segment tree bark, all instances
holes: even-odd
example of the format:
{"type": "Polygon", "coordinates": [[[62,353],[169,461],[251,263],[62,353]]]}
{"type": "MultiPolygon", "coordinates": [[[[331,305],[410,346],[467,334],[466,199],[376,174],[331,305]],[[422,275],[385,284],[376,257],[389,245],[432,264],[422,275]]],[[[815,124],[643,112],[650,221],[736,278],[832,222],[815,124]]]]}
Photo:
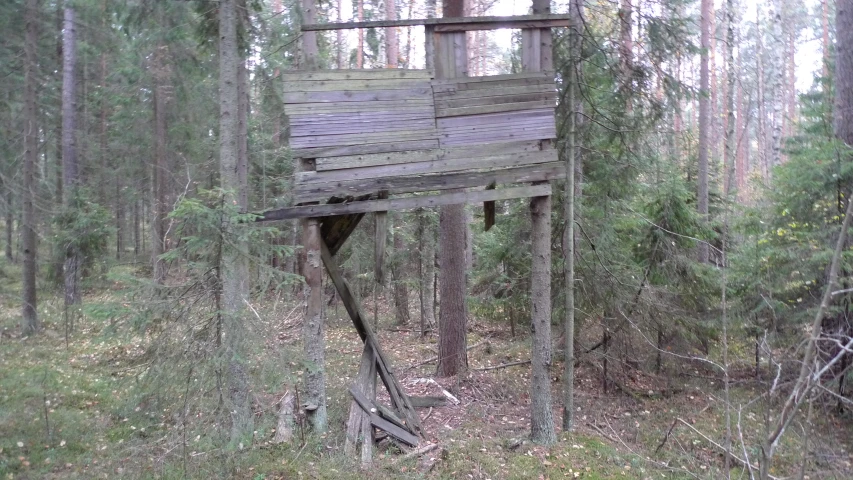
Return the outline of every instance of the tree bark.
{"type": "MultiPolygon", "coordinates": [[[[386,29],[386,68],[398,68],[399,50],[399,41],[397,27],[391,27],[386,29]]],[[[385,4],[386,8],[386,14],[387,20],[397,20],[396,4],[396,0],[386,0],[385,4]]]]}
{"type": "MultiPolygon", "coordinates": [[[[713,0],[701,0],[701,46],[699,108],[699,139],[697,193],[697,207],[699,215],[706,224],[709,220],[709,167],[710,133],[712,128],[711,121],[709,97],[709,63],[710,41],[710,25],[713,0]]],[[[698,249],[698,261],[702,263],[709,263],[709,248],[707,242],[699,242],[698,249]]]]}
{"type": "Polygon", "coordinates": [[[420,324],[421,336],[426,336],[427,329],[435,323],[434,297],[435,279],[435,231],[427,211],[423,210],[418,213],[419,254],[420,292],[420,324]]]}
{"type": "Polygon", "coordinates": [[[395,214],[393,220],[392,232],[393,236],[394,256],[392,264],[392,271],[394,278],[394,295],[397,325],[408,325],[410,321],[408,297],[409,293],[405,275],[407,254],[403,232],[402,218],[399,214],[395,214]]]}
{"type": "MultiPolygon", "coordinates": [[[[321,236],[319,220],[315,218],[310,218],[303,221],[304,264],[302,268],[305,279],[305,297],[306,306],[303,324],[303,346],[305,355],[306,369],[304,376],[305,384],[305,412],[307,420],[316,432],[324,432],[327,427],[327,415],[325,377],[323,295],[322,287],[321,236]]],[[[303,32],[303,57],[300,61],[306,70],[317,70],[319,65],[319,55],[315,32],[303,32]]],[[[315,23],[317,5],[314,0],[301,0],[304,23],[315,23]]]]}
{"type": "Polygon", "coordinates": [[[574,287],[575,279],[574,257],[575,253],[575,218],[576,188],[576,164],[578,148],[577,120],[579,115],[577,111],[578,99],[578,72],[580,68],[579,50],[580,44],[580,29],[583,7],[581,0],[574,0],[570,3],[569,58],[569,74],[566,78],[567,86],[566,102],[568,106],[568,136],[566,156],[568,177],[565,185],[563,221],[565,226],[562,241],[564,256],[564,265],[563,276],[565,288],[564,339],[563,351],[564,355],[563,384],[563,406],[562,425],[563,431],[571,431],[574,426],[574,363],[575,297],[574,287]]]}
{"type": "MultiPolygon", "coordinates": [[[[62,136],[63,192],[63,204],[66,209],[75,208],[75,198],[78,194],[79,178],[79,170],[76,147],[76,79],[75,75],[76,65],[76,29],[75,10],[66,2],[64,10],[63,33],[63,75],[62,98],[62,136]]],[[[73,245],[62,245],[65,255],[63,267],[64,287],[64,300],[66,315],[73,314],[70,310],[81,301],[79,294],[79,282],[81,262],[80,251],[73,245]]],[[[69,325],[73,326],[73,320],[69,325]]]]}
{"type": "Polygon", "coordinates": [[[620,0],[619,18],[620,40],[619,46],[620,76],[621,89],[626,100],[626,109],[629,113],[632,109],[632,102],[633,56],[632,22],[633,12],[632,0],[620,0]]]}
{"type": "Polygon", "coordinates": [[[772,53],[771,57],[772,65],[771,72],[773,105],[771,154],[770,165],[771,169],[781,163],[782,136],[783,132],[784,100],[784,65],[785,43],[783,36],[782,15],[782,0],[773,0],[771,15],[771,35],[773,43],[770,50],[772,53]]]}
{"type": "Polygon", "coordinates": [[[550,246],[551,224],[551,196],[532,198],[530,206],[532,218],[531,249],[532,266],[531,277],[531,318],[533,337],[531,353],[532,375],[530,396],[531,400],[531,437],[534,442],[549,445],[556,441],[551,408],[551,380],[550,376],[551,356],[551,288],[550,279],[551,253],[550,246]]]}
{"type": "Polygon", "coordinates": [[[727,67],[726,76],[726,107],[727,117],[724,144],[724,196],[728,199],[732,186],[735,174],[736,138],[735,97],[735,65],[734,61],[735,21],[734,4],[733,0],[727,0],[726,7],[726,63],[727,67]]]}
{"type": "Polygon", "coordinates": [[[37,25],[39,12],[39,0],[27,0],[25,15],[25,45],[24,72],[25,80],[24,133],[25,150],[23,159],[22,212],[21,227],[23,259],[22,311],[21,326],[23,335],[29,335],[38,332],[40,325],[37,313],[36,274],[37,270],[36,259],[37,252],[36,233],[36,221],[34,204],[36,187],[35,176],[35,167],[38,160],[38,139],[36,89],[37,82],[36,69],[38,64],[36,49],[38,45],[37,25]]]}
{"type": "Polygon", "coordinates": [[[13,204],[14,197],[11,186],[6,185],[6,197],[4,213],[5,213],[5,258],[10,264],[14,262],[13,249],[13,229],[14,225],[13,204]]]}
{"type": "MultiPolygon", "coordinates": [[[[437,369],[437,375],[444,377],[455,375],[467,370],[467,310],[466,299],[467,291],[466,252],[465,209],[463,204],[440,207],[439,226],[440,303],[439,318],[439,359],[437,369]]],[[[448,0],[443,3],[443,17],[464,17],[464,5],[462,0],[448,0]]],[[[467,69],[466,65],[453,64],[444,66],[453,70],[437,72],[442,78],[462,77],[467,69]]],[[[459,57],[463,63],[467,63],[467,53],[459,57]]],[[[463,46],[466,42],[464,33],[459,35],[463,46]]],[[[443,34],[444,41],[450,41],[450,35],[443,34]]]]}
{"type": "MultiPolygon", "coordinates": [[[[245,245],[234,239],[235,228],[229,216],[223,212],[222,226],[224,237],[230,241],[223,245],[221,262],[222,310],[223,354],[227,363],[226,382],[227,393],[225,397],[227,409],[231,417],[231,433],[230,438],[232,446],[249,446],[254,426],[251,408],[248,374],[242,360],[245,356],[245,328],[242,316],[247,288],[246,279],[241,273],[245,271],[243,266],[245,245]]],[[[228,206],[237,204],[241,196],[238,172],[239,150],[239,100],[238,71],[240,60],[237,42],[237,29],[238,21],[236,5],[237,0],[221,0],[219,7],[219,49],[220,71],[219,85],[220,119],[220,183],[223,190],[223,203],[228,206]]]]}
{"type": "MultiPolygon", "coordinates": [[[[358,31],[358,39],[356,55],[356,68],[360,69],[364,67],[364,46],[365,34],[364,29],[359,28],[358,31]]],[[[364,21],[364,0],[357,0],[357,18],[359,22],[364,21]]]]}
{"type": "Polygon", "coordinates": [[[151,177],[151,226],[150,230],[151,238],[151,259],[153,270],[153,282],[157,285],[163,285],[166,275],[166,263],[160,258],[165,251],[165,219],[167,214],[166,197],[166,173],[168,169],[167,149],[168,141],[167,136],[166,111],[168,72],[166,63],[167,45],[161,44],[156,47],[153,63],[154,67],[153,71],[154,87],[153,92],[154,136],[155,149],[151,177]]]}

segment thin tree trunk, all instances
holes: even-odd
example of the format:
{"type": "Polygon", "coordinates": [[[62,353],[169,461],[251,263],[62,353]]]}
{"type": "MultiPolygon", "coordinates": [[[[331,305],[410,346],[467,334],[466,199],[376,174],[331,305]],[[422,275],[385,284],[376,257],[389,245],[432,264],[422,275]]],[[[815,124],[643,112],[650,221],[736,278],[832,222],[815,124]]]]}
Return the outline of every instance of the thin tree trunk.
{"type": "MultiPolygon", "coordinates": [[[[701,46],[702,50],[700,64],[699,121],[699,139],[697,193],[697,204],[698,212],[703,222],[709,222],[709,166],[710,134],[712,129],[710,105],[708,96],[709,92],[709,72],[710,26],[713,0],[701,0],[701,46]]],[[[704,242],[698,242],[698,260],[702,263],[709,263],[709,251],[708,244],[704,242]]]]}
{"type": "Polygon", "coordinates": [[[783,127],[784,103],[784,60],[785,44],[783,36],[782,15],[782,0],[773,0],[771,16],[771,34],[773,43],[771,47],[772,69],[772,90],[773,96],[772,137],[770,167],[775,167],[781,163],[781,154],[783,127]]]}
{"type": "MultiPolygon", "coordinates": [[[[242,360],[245,356],[245,328],[243,318],[243,305],[246,300],[247,287],[243,264],[245,245],[234,239],[235,228],[232,224],[230,216],[224,215],[222,221],[223,235],[228,241],[223,243],[220,268],[222,291],[222,337],[223,353],[227,366],[225,386],[227,392],[223,397],[231,417],[231,432],[230,437],[232,446],[249,446],[254,425],[250,399],[248,374],[242,360]]],[[[238,203],[242,196],[238,168],[240,145],[239,124],[239,111],[240,93],[238,71],[241,60],[237,44],[237,0],[221,0],[219,5],[220,115],[220,182],[224,193],[223,204],[229,206],[238,203]]]]}
{"type": "Polygon", "coordinates": [[[151,206],[150,210],[151,258],[153,270],[153,280],[156,285],[163,285],[166,275],[166,263],[160,258],[165,251],[165,219],[167,214],[166,199],[166,173],[168,169],[167,151],[166,98],[168,73],[166,64],[167,46],[162,44],[157,46],[154,56],[154,89],[153,93],[154,123],[154,140],[155,144],[154,161],[151,176],[151,206]]]}
{"type": "MultiPolygon", "coordinates": [[[[744,89],[741,82],[736,82],[737,93],[736,110],[737,111],[736,128],[735,176],[736,180],[735,184],[738,192],[737,198],[743,198],[743,190],[746,184],[746,151],[748,148],[748,132],[746,128],[745,116],[746,114],[744,102],[744,89]]],[[[738,54],[736,70],[741,72],[742,66],[742,54],[738,54]]]]}
{"type": "MultiPolygon", "coordinates": [[[[345,68],[344,53],[343,30],[336,30],[336,50],[337,68],[341,69],[345,68]]],[[[341,9],[342,5],[342,0],[336,0],[337,22],[342,22],[342,13],[341,9]]]]}
{"type": "Polygon", "coordinates": [[[727,117],[724,144],[724,195],[728,200],[735,174],[736,138],[735,97],[735,66],[734,59],[735,25],[734,0],[727,0],[726,7],[727,20],[726,25],[726,63],[727,67],[726,76],[726,107],[727,117]]]}
{"type": "MultiPolygon", "coordinates": [[[[75,75],[76,65],[76,22],[74,9],[66,2],[64,10],[63,37],[63,75],[62,98],[62,155],[64,192],[63,204],[66,209],[75,208],[75,198],[78,194],[79,174],[76,145],[76,79],[75,75]]],[[[63,268],[64,278],[64,299],[66,315],[73,313],[68,310],[80,303],[79,290],[80,253],[74,245],[62,245],[65,255],[63,268]]]]}
{"type": "Polygon", "coordinates": [[[36,333],[40,328],[37,310],[36,277],[37,270],[36,259],[36,220],[34,204],[36,184],[35,177],[35,167],[38,160],[38,137],[36,91],[37,79],[36,70],[38,63],[36,49],[38,45],[37,25],[39,13],[39,0],[27,0],[25,15],[25,49],[24,68],[25,84],[24,135],[25,149],[23,162],[22,209],[21,229],[23,258],[22,311],[21,324],[22,334],[26,336],[36,333]]]}
{"type": "Polygon", "coordinates": [[[12,189],[10,186],[6,185],[6,199],[4,212],[5,214],[5,258],[10,264],[14,262],[13,249],[13,229],[14,225],[13,204],[14,199],[12,189]]]}
{"type": "MultiPolygon", "coordinates": [[[[391,27],[386,29],[386,68],[398,68],[399,52],[399,45],[398,32],[396,27],[391,27]]],[[[396,4],[396,0],[386,0],[385,4],[387,20],[397,20],[396,4]]]]}
{"type": "Polygon", "coordinates": [[[829,0],[821,0],[822,14],[821,13],[822,36],[822,52],[823,62],[822,75],[824,79],[828,79],[830,75],[829,66],[831,60],[831,56],[829,34],[829,0]]]}
{"type": "Polygon", "coordinates": [[[420,280],[420,320],[421,336],[426,336],[427,329],[435,324],[434,302],[435,272],[435,232],[427,211],[423,210],[418,215],[420,280]]]}
{"type": "Polygon", "coordinates": [[[619,49],[620,71],[620,88],[625,97],[626,107],[626,111],[630,113],[633,109],[632,95],[633,73],[633,52],[632,23],[633,9],[632,0],[620,0],[619,18],[620,38],[619,49]]]}
{"type": "MultiPolygon", "coordinates": [[[[768,182],[770,178],[770,170],[768,166],[767,149],[766,139],[767,135],[766,89],[764,62],[764,55],[765,55],[761,31],[756,36],[758,53],[756,57],[757,61],[758,91],[758,137],[757,142],[758,152],[758,160],[762,178],[764,182],[768,182]]],[[[761,26],[760,4],[756,2],[756,24],[761,26]]]]}
{"type": "MultiPolygon", "coordinates": [[[[356,68],[360,69],[364,68],[364,48],[365,34],[364,29],[359,28],[358,31],[358,41],[356,55],[356,68]]],[[[364,21],[364,0],[357,0],[357,18],[359,22],[364,21]]]]}
{"type": "Polygon", "coordinates": [[[395,316],[397,325],[408,325],[410,321],[408,296],[409,296],[408,287],[406,283],[406,263],[408,250],[406,247],[403,232],[402,219],[399,214],[395,214],[393,220],[392,232],[393,238],[392,242],[394,247],[394,256],[392,264],[392,272],[394,279],[394,297],[396,314],[395,316]]]}

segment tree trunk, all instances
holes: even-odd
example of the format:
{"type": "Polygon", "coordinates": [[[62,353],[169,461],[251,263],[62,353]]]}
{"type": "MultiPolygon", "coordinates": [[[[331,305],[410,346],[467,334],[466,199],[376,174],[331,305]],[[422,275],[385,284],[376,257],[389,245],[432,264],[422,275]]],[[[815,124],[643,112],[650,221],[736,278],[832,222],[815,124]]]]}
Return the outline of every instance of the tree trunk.
{"type": "Polygon", "coordinates": [[[550,248],[551,228],[551,196],[533,198],[530,205],[532,218],[531,245],[531,319],[533,334],[531,353],[532,376],[530,396],[531,400],[531,437],[534,442],[549,445],[556,441],[551,408],[551,380],[550,376],[551,356],[551,289],[550,280],[551,252],[550,248]]]}
{"type": "Polygon", "coordinates": [[[22,313],[21,322],[22,334],[26,336],[38,332],[40,326],[37,311],[36,277],[37,269],[36,258],[37,250],[36,234],[35,197],[36,184],[35,177],[35,167],[38,160],[38,137],[36,91],[37,80],[36,70],[38,63],[37,56],[38,36],[37,31],[39,8],[39,0],[27,0],[25,15],[25,46],[24,70],[25,82],[24,133],[25,151],[23,160],[22,209],[21,229],[23,258],[22,313]]]}
{"type": "MultiPolygon", "coordinates": [[[[736,126],[736,131],[735,174],[736,180],[735,184],[738,192],[737,197],[743,199],[743,190],[746,185],[746,152],[749,147],[748,145],[749,139],[745,120],[746,112],[744,102],[744,89],[741,82],[736,82],[737,94],[737,104],[736,109],[737,113],[736,126]]],[[[737,71],[741,71],[742,67],[742,54],[739,54],[737,61],[737,71]]]]}
{"type": "Polygon", "coordinates": [[[166,197],[166,173],[168,169],[167,148],[166,102],[168,74],[166,62],[167,46],[162,44],[157,46],[154,56],[154,69],[153,73],[154,83],[153,95],[154,121],[154,140],[155,144],[154,161],[151,176],[151,206],[150,210],[151,220],[150,224],[151,246],[151,259],[153,270],[153,282],[157,285],[163,285],[166,275],[166,264],[160,257],[165,251],[165,219],[167,214],[166,197]]]}
{"type": "MultiPolygon", "coordinates": [[[[305,280],[305,295],[306,308],[303,323],[303,344],[306,364],[305,381],[305,412],[307,420],[316,432],[324,432],[327,427],[327,415],[325,377],[323,295],[322,287],[321,236],[319,220],[315,218],[308,218],[302,222],[303,228],[304,261],[302,269],[305,280]]],[[[318,70],[319,54],[315,32],[303,32],[303,56],[301,62],[307,70],[318,70]]],[[[314,0],[301,0],[304,23],[315,23],[317,5],[314,0]]]]}
{"type": "Polygon", "coordinates": [[[564,256],[563,278],[565,287],[564,340],[563,351],[564,355],[563,384],[563,408],[562,423],[563,431],[571,431],[574,426],[574,363],[575,297],[574,289],[575,279],[574,257],[575,253],[575,219],[576,165],[578,146],[577,120],[579,116],[577,111],[578,99],[578,71],[580,67],[579,51],[581,35],[579,30],[581,25],[583,3],[579,0],[574,0],[570,3],[569,58],[569,74],[566,78],[567,84],[566,102],[568,106],[568,136],[566,156],[568,177],[565,185],[563,221],[565,226],[562,241],[564,256]]]}
{"type": "Polygon", "coordinates": [[[631,97],[632,93],[633,65],[633,53],[632,24],[633,9],[632,0],[620,0],[619,18],[620,40],[619,47],[620,73],[620,88],[626,100],[626,109],[628,112],[632,111],[632,102],[631,97]]]}
{"type": "MultiPolygon", "coordinates": [[[[710,25],[713,0],[701,0],[701,46],[699,108],[699,139],[697,193],[697,208],[703,222],[707,223],[709,219],[709,160],[711,121],[709,98],[709,61],[710,39],[710,25]]],[[[702,263],[709,263],[709,245],[705,242],[698,242],[698,261],[702,263]]]]}
{"type": "MultiPolygon", "coordinates": [[[[467,370],[467,314],[466,297],[467,291],[466,252],[465,209],[463,204],[440,207],[439,226],[440,303],[439,318],[439,359],[436,374],[442,377],[452,376],[467,370]]],[[[437,71],[436,75],[442,78],[463,77],[467,68],[467,53],[457,57],[463,64],[441,65],[436,61],[436,67],[441,66],[448,71],[437,71]]],[[[443,5],[443,17],[464,17],[463,0],[447,0],[443,5]]],[[[465,33],[458,34],[460,42],[467,52],[465,33]]],[[[443,41],[451,41],[450,35],[444,34],[443,41]]]]}
{"type": "Polygon", "coordinates": [[[772,135],[770,167],[775,167],[781,163],[781,154],[783,127],[784,103],[784,62],[785,44],[783,36],[782,17],[782,0],[773,0],[771,16],[771,33],[773,45],[771,45],[772,98],[773,98],[772,135]]]}
{"type": "Polygon", "coordinates": [[[13,229],[14,225],[13,204],[13,197],[12,188],[7,185],[6,188],[5,217],[5,258],[10,264],[14,263],[13,248],[13,229]]]}
{"type": "Polygon", "coordinates": [[[419,252],[420,296],[420,322],[421,336],[426,336],[427,329],[435,324],[434,296],[435,280],[435,231],[427,210],[421,210],[418,215],[419,252]]]}
{"type": "MultiPolygon", "coordinates": [[[[230,215],[222,214],[223,235],[228,241],[223,245],[220,269],[222,286],[222,311],[223,353],[227,366],[225,386],[228,390],[225,396],[227,411],[231,416],[231,446],[250,446],[253,429],[253,417],[251,409],[248,374],[242,360],[245,356],[245,328],[243,320],[243,305],[247,291],[247,279],[241,274],[244,270],[245,246],[234,238],[235,227],[232,223],[230,215]]],[[[220,113],[220,181],[224,194],[223,203],[228,206],[236,204],[242,196],[238,168],[240,145],[241,140],[239,133],[239,100],[238,70],[241,59],[238,50],[236,0],[221,0],[219,9],[220,113]]]]}
{"type": "MultiPolygon", "coordinates": [[[[63,202],[66,209],[75,208],[75,198],[79,184],[79,169],[76,148],[76,79],[75,75],[76,63],[76,29],[75,10],[66,3],[64,10],[63,35],[63,75],[62,98],[62,152],[64,195],[63,202]]],[[[59,247],[65,251],[65,258],[63,267],[64,279],[64,301],[67,316],[72,306],[80,303],[79,288],[79,277],[81,261],[80,253],[74,245],[63,245],[59,247]]]]}
{"type": "MultiPolygon", "coordinates": [[[[762,178],[764,182],[768,182],[770,177],[770,170],[768,166],[766,143],[767,132],[766,91],[764,60],[765,55],[761,31],[756,36],[758,53],[756,57],[757,61],[758,92],[757,95],[758,109],[759,113],[758,118],[758,129],[757,150],[759,166],[762,178]]],[[[762,25],[760,12],[761,4],[756,3],[756,25],[762,25]]]]}
{"type": "MultiPolygon", "coordinates": [[[[398,68],[399,50],[399,45],[398,32],[396,27],[391,27],[386,29],[386,68],[398,68]]],[[[385,4],[387,20],[397,20],[396,5],[396,0],[386,0],[385,4]]]]}
{"type": "MultiPolygon", "coordinates": [[[[358,40],[356,54],[356,68],[361,70],[364,66],[364,48],[365,34],[364,29],[359,28],[358,31],[358,40]]],[[[364,21],[364,0],[357,0],[357,18],[359,22],[364,21]]]]}
{"type": "Polygon", "coordinates": [[[724,144],[724,196],[728,199],[732,186],[735,174],[736,138],[735,97],[735,66],[734,61],[735,21],[734,4],[733,0],[727,0],[726,7],[726,64],[727,68],[726,75],[726,107],[727,117],[724,144]]]}
{"type": "Polygon", "coordinates": [[[829,66],[831,60],[831,56],[829,34],[829,0],[821,0],[822,14],[821,13],[822,36],[822,52],[823,62],[822,75],[824,79],[828,79],[830,75],[829,66]]]}
{"type": "Polygon", "coordinates": [[[409,296],[408,287],[406,283],[406,268],[407,250],[404,242],[402,219],[399,214],[395,214],[392,228],[394,252],[394,256],[392,264],[392,271],[394,278],[394,295],[397,325],[408,325],[410,320],[408,296],[409,296]]]}

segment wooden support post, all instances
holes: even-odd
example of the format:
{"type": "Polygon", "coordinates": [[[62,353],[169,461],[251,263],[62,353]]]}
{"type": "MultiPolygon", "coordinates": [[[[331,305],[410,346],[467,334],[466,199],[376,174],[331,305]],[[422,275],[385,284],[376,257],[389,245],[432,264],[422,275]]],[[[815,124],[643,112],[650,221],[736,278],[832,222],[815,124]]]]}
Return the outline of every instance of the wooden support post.
{"type": "Polygon", "coordinates": [[[303,221],[303,242],[305,253],[303,272],[305,279],[305,310],[303,328],[303,340],[306,363],[304,376],[305,382],[305,396],[303,405],[301,405],[311,426],[318,432],[325,431],[327,425],[325,383],[324,338],[323,299],[322,286],[321,243],[319,221],[315,218],[310,218],[303,221]]]}
{"type": "MultiPolygon", "coordinates": [[[[361,458],[362,466],[369,466],[372,462],[372,452],[374,440],[374,433],[369,416],[354,399],[351,404],[344,449],[345,453],[350,456],[355,455],[357,443],[361,442],[361,458]]],[[[356,379],[355,386],[365,397],[371,400],[375,400],[376,388],[376,363],[373,350],[369,344],[365,344],[362,356],[358,375],[356,379]]]]}

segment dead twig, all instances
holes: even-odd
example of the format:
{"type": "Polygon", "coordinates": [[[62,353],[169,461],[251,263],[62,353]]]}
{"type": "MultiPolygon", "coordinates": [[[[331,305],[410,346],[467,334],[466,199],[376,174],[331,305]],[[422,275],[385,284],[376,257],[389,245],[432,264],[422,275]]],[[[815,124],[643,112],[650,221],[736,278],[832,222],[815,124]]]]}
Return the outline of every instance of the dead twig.
{"type": "Polygon", "coordinates": [[[485,371],[505,368],[513,366],[529,364],[532,360],[526,360],[522,361],[511,362],[492,366],[476,368],[472,370],[479,371],[485,371]]]}
{"type": "MultiPolygon", "coordinates": [[[[694,427],[688,422],[680,418],[676,418],[676,421],[684,425],[701,437],[710,444],[722,451],[724,454],[728,451],[723,446],[709,438],[709,437],[694,427]]],[[[751,464],[746,460],[739,457],[729,452],[731,458],[739,462],[750,470],[758,470],[758,467],[751,464]]],[[[768,474],[768,478],[775,480],[779,478],[768,474]]]]}

